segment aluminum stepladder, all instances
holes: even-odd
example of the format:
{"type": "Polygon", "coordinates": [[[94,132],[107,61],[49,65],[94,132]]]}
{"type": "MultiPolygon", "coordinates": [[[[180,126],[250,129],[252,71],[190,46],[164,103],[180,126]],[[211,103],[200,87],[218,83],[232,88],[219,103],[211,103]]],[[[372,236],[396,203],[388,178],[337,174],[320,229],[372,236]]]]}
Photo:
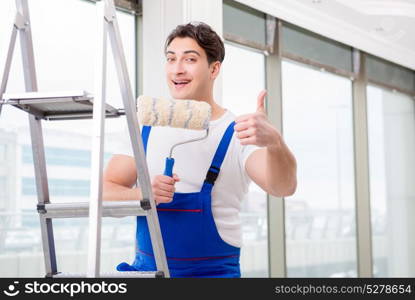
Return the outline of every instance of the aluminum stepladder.
{"type": "Polygon", "coordinates": [[[28,4],[27,0],[16,0],[16,12],[0,88],[0,114],[3,105],[11,105],[28,112],[29,120],[38,203],[37,208],[39,213],[45,264],[46,277],[170,277],[154,198],[136,113],[136,107],[130,83],[113,0],[105,0],[96,3],[98,26],[97,38],[98,42],[95,81],[95,97],[83,91],[44,93],[38,92],[28,4]],[[45,156],[41,121],[86,119],[92,117],[93,121],[91,169],[90,201],[79,203],[50,203],[45,156]],[[156,263],[157,270],[152,272],[115,272],[100,274],[101,217],[125,217],[128,216],[146,216],[156,263]],[[142,200],[120,201],[102,201],[102,184],[104,141],[104,125],[106,117],[118,117],[125,114],[137,170],[138,180],[142,195],[142,200]],[[88,269],[86,274],[66,274],[58,271],[57,267],[52,218],[77,218],[89,217],[88,269]],[[105,103],[107,34],[109,36],[123,102],[124,109],[116,109],[105,103]],[[20,39],[26,93],[5,95],[16,39],[19,33],[20,39]]]}

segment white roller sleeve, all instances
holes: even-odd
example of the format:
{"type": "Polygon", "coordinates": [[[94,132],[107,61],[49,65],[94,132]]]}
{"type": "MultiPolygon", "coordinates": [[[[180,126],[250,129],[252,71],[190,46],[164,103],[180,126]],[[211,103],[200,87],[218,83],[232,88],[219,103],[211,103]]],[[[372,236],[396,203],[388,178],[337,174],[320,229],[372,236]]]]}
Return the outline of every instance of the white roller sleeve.
{"type": "Polygon", "coordinates": [[[175,100],[171,99],[155,98],[148,96],[140,96],[138,99],[138,110],[137,114],[140,123],[149,126],[166,126],[197,130],[204,130],[208,128],[211,115],[211,107],[207,102],[192,100],[175,100]]]}

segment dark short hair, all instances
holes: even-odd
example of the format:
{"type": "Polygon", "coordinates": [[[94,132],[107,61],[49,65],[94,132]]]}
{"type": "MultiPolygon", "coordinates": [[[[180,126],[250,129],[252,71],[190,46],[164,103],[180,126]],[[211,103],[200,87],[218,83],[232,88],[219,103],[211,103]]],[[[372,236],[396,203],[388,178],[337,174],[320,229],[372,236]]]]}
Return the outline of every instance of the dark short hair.
{"type": "Polygon", "coordinates": [[[204,49],[207,55],[207,59],[209,64],[213,62],[218,61],[223,62],[225,56],[225,52],[224,43],[215,31],[208,25],[202,22],[192,22],[187,24],[179,25],[170,33],[166,40],[165,47],[165,52],[172,41],[177,37],[182,38],[188,37],[193,39],[197,42],[200,47],[204,49]]]}

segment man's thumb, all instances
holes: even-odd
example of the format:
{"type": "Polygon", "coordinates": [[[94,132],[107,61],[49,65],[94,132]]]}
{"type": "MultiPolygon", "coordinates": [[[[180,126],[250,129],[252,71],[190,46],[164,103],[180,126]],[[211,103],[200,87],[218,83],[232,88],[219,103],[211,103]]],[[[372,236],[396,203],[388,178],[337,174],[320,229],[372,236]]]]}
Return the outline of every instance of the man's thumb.
{"type": "Polygon", "coordinates": [[[174,178],[175,182],[180,181],[180,180],[179,176],[175,173],[173,175],[173,180],[174,178]]]}
{"type": "Polygon", "coordinates": [[[259,95],[258,94],[257,103],[257,112],[265,112],[265,102],[266,90],[262,90],[264,91],[261,91],[259,95]]]}

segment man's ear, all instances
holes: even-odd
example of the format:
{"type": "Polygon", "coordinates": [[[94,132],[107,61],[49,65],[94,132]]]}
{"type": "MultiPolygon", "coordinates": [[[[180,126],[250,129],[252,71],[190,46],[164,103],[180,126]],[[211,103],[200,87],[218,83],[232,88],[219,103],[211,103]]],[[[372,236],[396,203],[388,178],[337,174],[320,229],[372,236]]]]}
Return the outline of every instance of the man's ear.
{"type": "Polygon", "coordinates": [[[210,66],[211,78],[212,79],[214,80],[219,74],[221,66],[221,63],[218,61],[214,61],[216,62],[212,62],[210,66]]]}

